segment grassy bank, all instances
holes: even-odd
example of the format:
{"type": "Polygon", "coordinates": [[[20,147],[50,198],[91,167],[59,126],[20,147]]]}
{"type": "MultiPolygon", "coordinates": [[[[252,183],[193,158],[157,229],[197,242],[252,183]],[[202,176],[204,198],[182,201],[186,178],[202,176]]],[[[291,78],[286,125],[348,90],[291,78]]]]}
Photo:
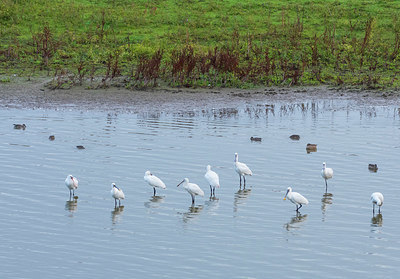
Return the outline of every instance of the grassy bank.
{"type": "Polygon", "coordinates": [[[400,13],[400,1],[304,1],[262,1],[212,0],[194,1],[133,1],[121,0],[109,1],[35,0],[31,1],[3,0],[0,4],[0,71],[3,76],[14,74],[22,76],[48,75],[54,77],[52,87],[66,87],[89,80],[95,86],[107,86],[118,78],[127,87],[153,86],[160,82],[172,86],[210,86],[249,87],[257,85],[312,85],[316,84],[355,85],[375,88],[399,86],[400,13]]]}

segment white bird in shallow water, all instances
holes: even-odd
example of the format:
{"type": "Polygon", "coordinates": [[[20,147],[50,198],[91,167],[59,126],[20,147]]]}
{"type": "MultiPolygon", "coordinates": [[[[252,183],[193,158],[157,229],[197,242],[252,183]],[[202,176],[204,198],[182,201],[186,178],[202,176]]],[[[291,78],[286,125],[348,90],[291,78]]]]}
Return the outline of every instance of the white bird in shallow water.
{"type": "Polygon", "coordinates": [[[204,197],[204,193],[202,189],[196,184],[193,183],[189,183],[189,179],[187,178],[183,178],[185,179],[176,186],[179,187],[183,182],[183,188],[188,191],[192,198],[192,205],[194,204],[195,200],[195,196],[198,195],[204,197]]]}
{"type": "Polygon", "coordinates": [[[117,199],[119,202],[119,206],[121,206],[120,201],[121,199],[125,199],[125,196],[121,188],[117,187],[115,183],[112,183],[112,187],[111,192],[112,197],[115,199],[115,207],[117,207],[117,199]]]}
{"type": "Polygon", "coordinates": [[[375,205],[378,205],[379,209],[379,213],[380,213],[380,209],[383,204],[384,198],[382,194],[383,193],[377,192],[375,192],[371,195],[371,199],[370,199],[373,205],[373,213],[374,215],[375,205]]]}
{"type": "Polygon", "coordinates": [[[70,198],[75,196],[74,194],[74,190],[78,188],[78,182],[77,178],[72,176],[73,175],[68,175],[65,181],[65,183],[70,192],[70,198]]]}
{"type": "Polygon", "coordinates": [[[332,178],[333,176],[333,170],[332,168],[328,168],[327,169],[326,164],[327,163],[323,162],[323,167],[321,172],[321,176],[325,179],[326,187],[326,192],[327,190],[327,180],[332,178]]]}
{"type": "Polygon", "coordinates": [[[284,200],[288,199],[293,203],[296,205],[296,209],[297,213],[298,211],[302,206],[303,204],[307,205],[309,203],[307,199],[303,196],[300,194],[296,192],[292,192],[292,188],[288,186],[287,190],[284,200]]]}
{"type": "Polygon", "coordinates": [[[252,172],[246,164],[239,162],[238,161],[238,153],[235,153],[235,171],[239,174],[240,180],[240,187],[241,185],[242,176],[243,176],[244,182],[244,187],[246,183],[245,176],[248,175],[252,176],[252,172]]]}
{"type": "Polygon", "coordinates": [[[145,174],[144,179],[152,188],[153,186],[154,194],[153,196],[157,195],[156,194],[156,187],[159,188],[166,189],[166,186],[163,181],[156,176],[151,173],[150,171],[146,171],[145,174]]]}
{"type": "Polygon", "coordinates": [[[215,190],[216,186],[218,189],[220,186],[219,177],[217,173],[211,170],[211,166],[209,165],[207,165],[206,169],[205,178],[208,182],[210,186],[211,194],[215,196],[215,190]]]}

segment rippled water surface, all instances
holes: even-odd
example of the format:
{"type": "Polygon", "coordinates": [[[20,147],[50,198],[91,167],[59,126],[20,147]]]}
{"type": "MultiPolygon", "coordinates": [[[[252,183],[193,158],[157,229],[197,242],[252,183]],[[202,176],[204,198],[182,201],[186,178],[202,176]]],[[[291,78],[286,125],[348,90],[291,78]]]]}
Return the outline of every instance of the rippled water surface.
{"type": "Polygon", "coordinates": [[[400,220],[399,216],[400,192],[398,171],[400,150],[400,118],[397,106],[376,106],[358,105],[351,101],[325,100],[316,102],[252,104],[239,103],[232,108],[156,113],[118,113],[107,111],[0,109],[0,155],[1,163],[0,215],[2,226],[0,238],[0,272],[2,278],[298,278],[385,278],[396,278],[400,264],[400,220]],[[296,214],[294,205],[282,199],[288,186],[306,196],[310,203],[296,214]],[[246,188],[241,187],[233,165],[235,151],[239,153],[239,161],[245,162],[255,174],[247,179],[246,188]],[[175,187],[185,176],[198,185],[207,193],[204,198],[198,196],[192,208],[190,196],[182,187],[175,187]],[[204,176],[207,163],[220,175],[221,188],[216,189],[216,199],[209,199],[210,191],[204,176]],[[150,170],[165,182],[167,190],[158,190],[157,197],[143,179],[146,170],[150,170]],[[79,178],[78,199],[71,202],[64,181],[69,173],[79,178]],[[386,198],[381,214],[373,217],[370,195],[376,191],[382,192],[386,198]],[[114,209],[114,202],[110,195],[112,181],[123,189],[126,197],[121,208],[114,209]],[[323,161],[334,170],[334,178],[328,182],[328,193],[320,174],[323,161]],[[318,143],[317,152],[306,153],[306,143],[318,143]],[[368,163],[378,163],[379,170],[375,173],[368,170],[368,163]],[[26,130],[13,129],[13,123],[26,123],[26,130]],[[300,134],[300,141],[289,140],[290,134],[300,134]],[[262,142],[250,142],[250,136],[262,137],[262,142]],[[76,145],[85,145],[85,150],[77,150],[76,145]],[[55,141],[48,140],[50,135],[55,135],[55,141]]]}

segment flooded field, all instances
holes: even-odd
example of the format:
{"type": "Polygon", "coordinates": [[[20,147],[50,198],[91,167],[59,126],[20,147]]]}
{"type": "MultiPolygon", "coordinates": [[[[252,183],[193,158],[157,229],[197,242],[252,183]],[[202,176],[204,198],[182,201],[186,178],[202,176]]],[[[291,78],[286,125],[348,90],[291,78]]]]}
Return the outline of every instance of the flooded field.
{"type": "Polygon", "coordinates": [[[0,269],[3,278],[294,278],[305,277],[344,278],[395,278],[400,264],[400,221],[399,216],[400,192],[398,173],[400,149],[400,105],[362,102],[341,98],[306,98],[289,100],[235,97],[231,101],[197,106],[178,102],[178,106],[166,103],[152,107],[151,102],[141,108],[126,110],[105,107],[90,109],[73,105],[38,107],[12,105],[0,107],[0,150],[2,186],[0,190],[0,213],[2,224],[0,240],[0,269]],[[175,187],[186,177],[205,191],[205,197],[197,196],[195,204],[191,207],[191,196],[181,187],[175,187]],[[234,152],[239,153],[239,161],[247,164],[254,174],[246,178],[246,187],[239,186],[239,177],[234,168],[234,152]],[[296,206],[283,198],[289,185],[310,201],[296,213],[296,206]],[[221,187],[216,189],[214,198],[210,196],[210,189],[204,176],[208,164],[219,174],[221,187]],[[158,189],[154,198],[153,189],[142,179],[147,170],[161,178],[167,186],[166,190],[158,189]],[[70,200],[64,181],[69,173],[79,178],[79,186],[75,193],[79,198],[70,200]],[[372,214],[371,194],[376,191],[384,193],[385,199],[381,214],[372,214]],[[112,181],[123,190],[126,198],[116,209],[110,193],[112,181]],[[328,181],[327,193],[321,173],[323,161],[334,170],[334,177],[328,181]],[[317,144],[317,149],[307,153],[307,143],[317,144]],[[370,163],[379,165],[376,173],[367,169],[370,163]],[[26,129],[13,129],[15,123],[26,124],[26,129]],[[299,140],[289,139],[292,134],[301,135],[299,140]],[[262,141],[251,141],[249,137],[260,137],[262,141]]]}

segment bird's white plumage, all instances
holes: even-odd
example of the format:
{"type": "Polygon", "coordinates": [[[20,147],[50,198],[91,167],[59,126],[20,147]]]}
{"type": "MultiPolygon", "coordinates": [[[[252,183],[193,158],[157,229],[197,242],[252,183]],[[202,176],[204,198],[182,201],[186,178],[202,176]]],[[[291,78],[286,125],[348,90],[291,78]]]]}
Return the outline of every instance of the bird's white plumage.
{"type": "Polygon", "coordinates": [[[235,153],[235,170],[238,174],[242,176],[247,175],[252,175],[252,172],[248,166],[244,163],[239,162],[238,159],[238,155],[239,154],[235,153]]]}
{"type": "Polygon", "coordinates": [[[77,178],[72,176],[73,175],[68,175],[65,181],[65,183],[68,189],[73,190],[78,188],[78,182],[77,178]]]}
{"type": "Polygon", "coordinates": [[[323,167],[321,173],[321,175],[325,180],[330,179],[333,177],[333,170],[332,168],[328,168],[327,169],[326,164],[327,163],[323,162],[323,167]]]}
{"type": "Polygon", "coordinates": [[[118,188],[115,183],[112,183],[112,185],[111,194],[114,199],[117,200],[125,199],[125,196],[122,190],[123,189],[118,188]]]}
{"type": "Polygon", "coordinates": [[[379,192],[375,192],[371,195],[371,199],[370,199],[372,203],[378,205],[378,206],[382,206],[384,199],[383,195],[381,195],[383,194],[379,192]]]}
{"type": "Polygon", "coordinates": [[[309,203],[307,199],[299,193],[297,192],[293,192],[291,187],[288,187],[287,190],[286,194],[284,198],[285,201],[286,197],[288,199],[293,203],[297,206],[296,207],[300,205],[300,208],[302,205],[306,205],[309,203]]]}
{"type": "Polygon", "coordinates": [[[184,178],[184,180],[180,183],[177,186],[181,185],[183,182],[183,188],[191,195],[192,199],[192,203],[194,203],[194,198],[196,195],[203,196],[204,196],[204,192],[203,191],[197,184],[191,183],[190,183],[188,178],[184,178]]]}
{"type": "Polygon", "coordinates": [[[166,186],[164,182],[156,176],[151,173],[150,171],[146,171],[145,174],[144,179],[150,186],[154,188],[155,187],[159,188],[166,189],[166,186]]]}
{"type": "Polygon", "coordinates": [[[208,182],[210,186],[219,188],[220,186],[219,177],[217,173],[211,170],[211,166],[209,164],[206,169],[205,178],[208,182]]]}

